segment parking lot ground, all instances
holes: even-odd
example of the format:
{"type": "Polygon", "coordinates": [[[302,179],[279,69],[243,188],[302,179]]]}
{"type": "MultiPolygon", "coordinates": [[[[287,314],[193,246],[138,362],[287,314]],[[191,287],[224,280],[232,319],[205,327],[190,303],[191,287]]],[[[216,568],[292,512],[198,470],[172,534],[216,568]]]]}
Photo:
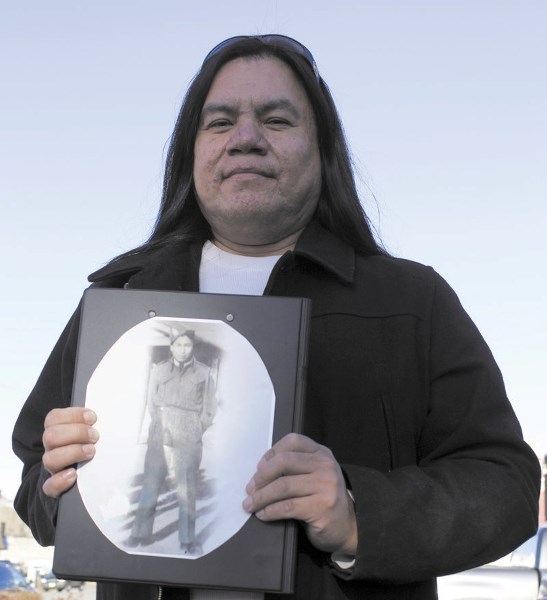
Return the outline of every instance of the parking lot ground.
{"type": "Polygon", "coordinates": [[[53,591],[41,592],[41,596],[43,600],[95,600],[96,594],[96,584],[92,582],[87,582],[81,590],[74,589],[59,591],[53,591]]]}

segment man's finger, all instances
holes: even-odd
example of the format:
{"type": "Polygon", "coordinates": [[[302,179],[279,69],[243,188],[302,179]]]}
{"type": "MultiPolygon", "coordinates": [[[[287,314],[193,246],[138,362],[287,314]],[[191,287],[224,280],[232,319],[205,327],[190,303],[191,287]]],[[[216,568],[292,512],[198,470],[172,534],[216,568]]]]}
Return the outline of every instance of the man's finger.
{"type": "Polygon", "coordinates": [[[270,458],[280,452],[313,452],[321,447],[318,443],[306,436],[294,433],[289,433],[282,438],[272,446],[272,447],[264,456],[264,458],[268,457],[270,458]]]}
{"type": "Polygon", "coordinates": [[[249,495],[245,500],[243,505],[245,509],[250,512],[256,512],[270,505],[293,498],[310,496],[316,492],[316,485],[312,478],[305,475],[299,475],[295,476],[280,476],[264,487],[253,491],[249,495]]]}
{"type": "Polygon", "coordinates": [[[70,423],[68,424],[59,424],[48,427],[44,430],[43,437],[43,443],[45,452],[58,448],[73,444],[78,444],[95,443],[99,438],[99,434],[97,430],[83,423],[70,423]]]}
{"type": "Polygon", "coordinates": [[[327,457],[332,457],[330,450],[307,437],[299,434],[292,433],[285,436],[267,451],[257,464],[257,472],[263,470],[274,469],[285,466],[294,474],[298,473],[300,469],[304,469],[305,473],[307,468],[305,461],[323,455],[327,457]]]}
{"type": "Polygon", "coordinates": [[[280,477],[291,475],[303,475],[315,473],[321,473],[337,477],[337,464],[330,450],[314,442],[310,445],[305,441],[299,447],[305,446],[308,451],[283,451],[278,447],[274,447],[259,462],[255,473],[246,487],[247,493],[251,494],[256,490],[266,486],[280,477]]]}
{"type": "Polygon", "coordinates": [[[52,474],[60,473],[70,465],[89,460],[95,455],[95,448],[94,444],[73,444],[61,447],[45,452],[43,456],[43,463],[45,470],[52,474]]]}
{"type": "Polygon", "coordinates": [[[249,482],[246,488],[247,493],[252,493],[256,490],[264,487],[282,477],[304,475],[312,473],[321,466],[321,458],[308,453],[279,453],[274,457],[267,461],[259,463],[257,470],[249,482]]]}
{"type": "Polygon", "coordinates": [[[73,486],[77,477],[76,469],[70,468],[59,472],[49,477],[44,483],[42,488],[45,494],[51,497],[56,498],[73,486]]]}
{"type": "Polygon", "coordinates": [[[45,428],[61,424],[82,423],[89,425],[93,425],[97,420],[95,412],[89,408],[81,407],[69,407],[65,408],[56,408],[51,410],[46,416],[44,423],[45,428]]]}

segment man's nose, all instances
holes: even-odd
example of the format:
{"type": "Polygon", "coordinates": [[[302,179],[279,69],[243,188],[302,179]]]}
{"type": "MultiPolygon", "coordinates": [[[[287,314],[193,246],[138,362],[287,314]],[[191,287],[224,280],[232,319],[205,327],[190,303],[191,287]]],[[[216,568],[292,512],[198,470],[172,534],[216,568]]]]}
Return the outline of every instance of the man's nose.
{"type": "Polygon", "coordinates": [[[252,119],[243,119],[233,127],[230,138],[227,145],[227,150],[229,154],[246,153],[250,153],[265,154],[267,150],[267,142],[263,135],[263,133],[259,123],[252,119]]]}

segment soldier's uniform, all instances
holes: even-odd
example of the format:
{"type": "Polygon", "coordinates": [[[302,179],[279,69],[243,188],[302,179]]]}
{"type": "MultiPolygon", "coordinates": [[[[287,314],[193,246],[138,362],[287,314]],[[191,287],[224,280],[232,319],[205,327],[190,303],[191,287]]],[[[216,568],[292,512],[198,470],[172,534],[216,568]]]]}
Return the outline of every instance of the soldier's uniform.
{"type": "Polygon", "coordinates": [[[216,409],[214,387],[209,367],[193,358],[185,364],[179,364],[172,358],[154,366],[151,371],[148,397],[148,405],[151,416],[147,450],[145,458],[143,484],[133,526],[131,539],[134,543],[150,541],[158,497],[165,479],[169,474],[174,479],[179,507],[179,541],[183,549],[195,542],[196,499],[199,469],[202,456],[202,434],[212,423],[216,409]]]}

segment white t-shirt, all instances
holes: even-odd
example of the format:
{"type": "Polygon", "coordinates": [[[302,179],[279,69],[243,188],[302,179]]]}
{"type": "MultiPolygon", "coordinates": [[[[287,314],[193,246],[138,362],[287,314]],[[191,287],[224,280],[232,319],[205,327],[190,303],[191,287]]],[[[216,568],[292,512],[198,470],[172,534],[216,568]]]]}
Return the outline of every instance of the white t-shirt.
{"type": "Polygon", "coordinates": [[[252,295],[262,295],[272,270],[281,255],[261,257],[252,257],[233,254],[222,250],[208,240],[203,247],[199,273],[199,291],[207,293],[218,293],[252,295]]]}

